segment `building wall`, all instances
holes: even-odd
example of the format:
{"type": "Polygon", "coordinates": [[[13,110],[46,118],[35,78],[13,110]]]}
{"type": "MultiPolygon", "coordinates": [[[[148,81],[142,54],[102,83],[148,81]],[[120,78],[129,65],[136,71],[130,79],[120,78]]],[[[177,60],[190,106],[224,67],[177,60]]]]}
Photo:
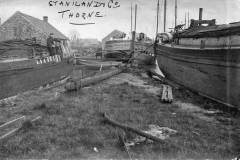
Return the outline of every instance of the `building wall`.
{"type": "Polygon", "coordinates": [[[20,15],[19,14],[15,14],[3,24],[0,28],[0,41],[5,41],[10,40],[17,39],[21,40],[28,39],[36,38],[41,44],[45,46],[46,44],[47,35],[43,34],[26,19],[20,15]]]}
{"type": "Polygon", "coordinates": [[[130,50],[131,44],[131,40],[114,40],[112,41],[108,41],[106,42],[104,50],[112,51],[125,50],[130,50]]]}
{"type": "Polygon", "coordinates": [[[102,39],[102,50],[104,50],[106,46],[106,42],[110,40],[111,40],[111,38],[121,33],[121,31],[115,30],[113,31],[105,37],[102,39]]]}
{"type": "Polygon", "coordinates": [[[236,46],[240,47],[240,35],[235,35],[231,36],[221,37],[214,38],[216,37],[200,38],[183,38],[179,40],[179,44],[182,45],[192,46],[197,47],[201,45],[201,41],[205,41],[205,47],[223,47],[232,46],[236,46]]]}
{"type": "MultiPolygon", "coordinates": [[[[43,33],[39,28],[38,30],[38,26],[34,26],[30,21],[23,16],[17,12],[4,23],[0,26],[0,42],[2,41],[13,40],[17,40],[36,39],[37,43],[43,45],[43,46],[47,46],[47,40],[48,36],[47,33],[43,33]]],[[[66,57],[70,56],[71,55],[71,51],[69,47],[69,41],[67,40],[61,40],[61,44],[63,52],[63,56],[66,57]]]]}

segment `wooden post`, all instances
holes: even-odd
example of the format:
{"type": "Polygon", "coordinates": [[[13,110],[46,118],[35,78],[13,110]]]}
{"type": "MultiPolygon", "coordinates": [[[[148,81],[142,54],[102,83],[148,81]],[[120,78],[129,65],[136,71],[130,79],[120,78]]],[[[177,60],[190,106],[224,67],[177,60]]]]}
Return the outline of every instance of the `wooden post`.
{"type": "Polygon", "coordinates": [[[132,60],[134,57],[135,43],[136,32],[136,28],[137,14],[137,5],[135,5],[135,21],[134,32],[133,30],[132,34],[131,49],[130,47],[131,54],[130,52],[131,56],[129,61],[132,65],[132,60]]]}
{"type": "Polygon", "coordinates": [[[135,40],[135,38],[136,34],[134,30],[132,33],[131,47],[130,51],[131,49],[131,54],[134,54],[135,40]]]}

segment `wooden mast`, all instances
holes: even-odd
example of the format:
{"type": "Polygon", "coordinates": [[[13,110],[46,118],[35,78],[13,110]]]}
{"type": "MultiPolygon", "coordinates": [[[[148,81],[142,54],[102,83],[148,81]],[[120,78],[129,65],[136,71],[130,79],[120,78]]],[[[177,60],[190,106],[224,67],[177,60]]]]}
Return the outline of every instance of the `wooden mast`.
{"type": "Polygon", "coordinates": [[[156,57],[157,53],[156,46],[158,42],[157,41],[158,28],[159,24],[159,0],[158,0],[157,7],[157,20],[156,33],[155,39],[153,47],[154,57],[154,61],[156,61],[156,57]]]}
{"type": "Polygon", "coordinates": [[[136,26],[137,22],[136,24],[137,20],[137,4],[135,4],[135,26],[134,30],[136,33],[136,26]]]}
{"type": "Polygon", "coordinates": [[[158,33],[159,23],[159,0],[158,0],[157,7],[157,20],[156,33],[156,37],[158,33]]]}
{"type": "Polygon", "coordinates": [[[175,0],[175,28],[177,25],[177,0],[175,0]]]}
{"type": "MultiPolygon", "coordinates": [[[[137,12],[137,5],[135,5],[135,19],[134,30],[132,32],[132,37],[131,48],[131,52],[133,55],[134,51],[135,42],[136,30],[136,26],[137,12]]],[[[131,13],[132,13],[132,12],[131,11],[131,13]]]]}
{"type": "Polygon", "coordinates": [[[167,0],[164,0],[164,32],[166,32],[166,14],[167,4],[167,0]]]}
{"type": "Polygon", "coordinates": [[[132,60],[132,59],[134,56],[135,44],[136,30],[137,15],[137,4],[135,4],[135,19],[134,30],[132,31],[132,35],[131,48],[130,47],[131,52],[131,56],[130,60],[131,62],[132,61],[131,64],[132,64],[133,61],[132,60]]]}
{"type": "Polygon", "coordinates": [[[185,25],[185,28],[187,28],[187,13],[185,13],[185,23],[184,21],[185,25]]]}
{"type": "Polygon", "coordinates": [[[131,34],[132,32],[132,2],[131,4],[131,34]]]}

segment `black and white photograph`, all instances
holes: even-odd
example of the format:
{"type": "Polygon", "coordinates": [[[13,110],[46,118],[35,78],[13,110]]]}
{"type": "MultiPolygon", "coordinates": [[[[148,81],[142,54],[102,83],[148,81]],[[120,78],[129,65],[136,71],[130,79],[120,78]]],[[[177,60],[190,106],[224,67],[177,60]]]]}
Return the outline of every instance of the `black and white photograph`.
{"type": "Polygon", "coordinates": [[[240,0],[0,0],[0,160],[240,160],[240,15],[240,0]]]}

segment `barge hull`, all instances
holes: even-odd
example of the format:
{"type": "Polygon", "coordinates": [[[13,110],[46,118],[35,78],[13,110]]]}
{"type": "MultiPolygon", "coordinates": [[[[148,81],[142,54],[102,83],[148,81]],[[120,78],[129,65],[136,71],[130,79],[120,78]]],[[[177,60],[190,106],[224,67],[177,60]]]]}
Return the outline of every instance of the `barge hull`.
{"type": "Polygon", "coordinates": [[[31,67],[26,67],[5,71],[1,71],[0,76],[0,99],[2,99],[13,96],[17,95],[19,93],[25,92],[25,91],[34,89],[39,87],[59,80],[64,77],[68,76],[72,71],[73,69],[73,64],[70,64],[67,59],[62,60],[64,61],[59,62],[55,62],[43,64],[39,64],[31,65],[31,67]]]}
{"type": "Polygon", "coordinates": [[[164,72],[167,78],[173,81],[201,94],[226,104],[230,106],[234,106],[239,108],[240,104],[240,65],[240,54],[240,49],[206,49],[202,50],[198,49],[180,48],[161,45],[157,45],[157,58],[160,69],[164,72]]]}

